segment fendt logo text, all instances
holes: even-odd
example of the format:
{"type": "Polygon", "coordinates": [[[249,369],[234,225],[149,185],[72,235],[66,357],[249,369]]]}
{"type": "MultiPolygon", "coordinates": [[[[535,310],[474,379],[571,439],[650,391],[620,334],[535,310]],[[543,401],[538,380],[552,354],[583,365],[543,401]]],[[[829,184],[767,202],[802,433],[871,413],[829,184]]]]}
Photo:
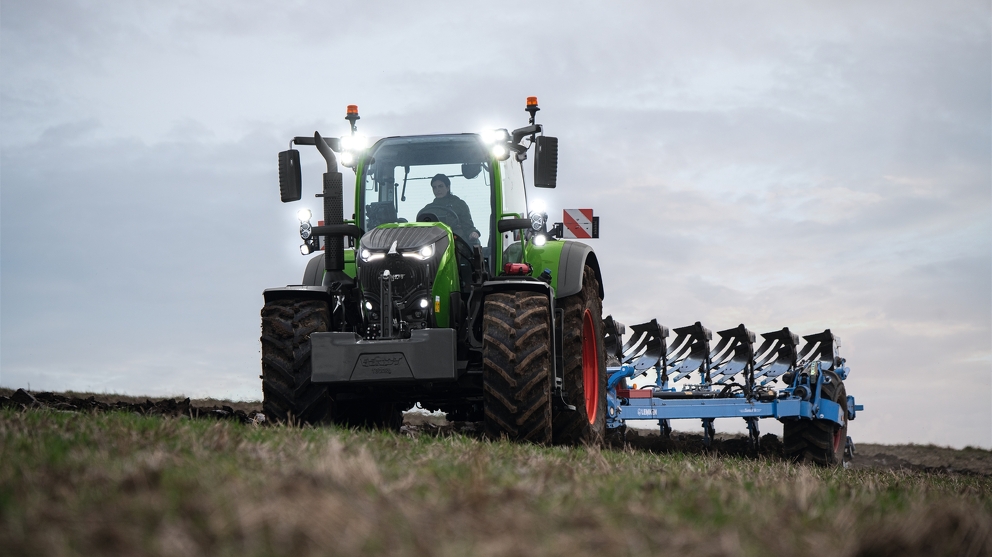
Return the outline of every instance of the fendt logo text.
{"type": "Polygon", "coordinates": [[[400,365],[403,359],[403,356],[364,356],[360,358],[362,367],[395,367],[400,365]]]}

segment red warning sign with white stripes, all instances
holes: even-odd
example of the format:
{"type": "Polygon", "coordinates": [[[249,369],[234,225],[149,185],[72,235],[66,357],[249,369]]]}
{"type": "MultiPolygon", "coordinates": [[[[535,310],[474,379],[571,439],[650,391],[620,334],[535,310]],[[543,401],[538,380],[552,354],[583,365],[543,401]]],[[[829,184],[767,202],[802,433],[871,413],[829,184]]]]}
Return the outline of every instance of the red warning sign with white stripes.
{"type": "Polygon", "coordinates": [[[563,212],[563,228],[564,238],[588,239],[599,237],[599,218],[593,215],[593,209],[565,209],[563,212]]]}

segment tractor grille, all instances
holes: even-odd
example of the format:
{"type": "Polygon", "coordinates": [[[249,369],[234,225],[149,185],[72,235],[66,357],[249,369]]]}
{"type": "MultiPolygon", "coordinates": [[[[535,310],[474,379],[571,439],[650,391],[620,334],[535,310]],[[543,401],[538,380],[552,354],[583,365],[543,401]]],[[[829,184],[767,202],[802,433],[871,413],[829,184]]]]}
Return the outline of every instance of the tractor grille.
{"type": "Polygon", "coordinates": [[[387,256],[386,258],[363,264],[360,270],[359,277],[366,299],[372,302],[374,306],[378,306],[380,301],[380,288],[383,272],[388,269],[393,276],[403,278],[395,278],[392,283],[393,300],[402,305],[410,305],[415,297],[423,297],[428,295],[427,286],[436,274],[436,266],[426,261],[413,260],[402,256],[387,256]],[[430,275],[427,274],[430,266],[430,275]]]}
{"type": "Polygon", "coordinates": [[[397,252],[413,250],[434,244],[434,255],[425,260],[404,256],[399,253],[359,264],[358,277],[365,299],[372,307],[368,314],[372,324],[380,323],[389,306],[390,300],[383,300],[389,290],[383,280],[383,274],[387,269],[393,278],[391,285],[391,314],[394,320],[398,319],[406,322],[410,328],[421,328],[430,325],[433,306],[431,291],[440,261],[448,246],[448,237],[444,228],[430,227],[377,228],[362,238],[360,249],[368,249],[378,254],[390,249],[395,241],[397,252]],[[423,309],[420,304],[421,299],[427,299],[428,307],[423,309]]]}

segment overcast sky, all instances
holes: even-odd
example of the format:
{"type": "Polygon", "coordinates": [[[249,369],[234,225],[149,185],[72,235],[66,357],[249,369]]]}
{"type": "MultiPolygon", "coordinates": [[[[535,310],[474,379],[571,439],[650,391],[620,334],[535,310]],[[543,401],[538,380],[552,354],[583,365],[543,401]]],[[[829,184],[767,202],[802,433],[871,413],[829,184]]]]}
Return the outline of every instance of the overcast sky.
{"type": "Polygon", "coordinates": [[[360,105],[360,130],[370,135],[457,132],[526,125],[525,96],[538,95],[547,132],[560,138],[559,188],[537,194],[552,209],[592,207],[601,218],[601,238],[592,242],[603,266],[607,311],[628,325],[652,318],[673,328],[699,321],[715,331],[743,323],[758,334],[787,326],[802,334],[834,330],[851,370],[847,391],[867,407],[849,429],[856,441],[992,447],[992,13],[988,2],[498,2],[200,2],[4,0],[0,7],[0,385],[17,388],[260,399],[259,313],[262,289],[300,281],[304,268],[294,214],[318,190],[321,168],[317,152],[304,151],[304,202],[279,204],[275,157],[293,135],[346,133],[345,105],[360,105]]]}

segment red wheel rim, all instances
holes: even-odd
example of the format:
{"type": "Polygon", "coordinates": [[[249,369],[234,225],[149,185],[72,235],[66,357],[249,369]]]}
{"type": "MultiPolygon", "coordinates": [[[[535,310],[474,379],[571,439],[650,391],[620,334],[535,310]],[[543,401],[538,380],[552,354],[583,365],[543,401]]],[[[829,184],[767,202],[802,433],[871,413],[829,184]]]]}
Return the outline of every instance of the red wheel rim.
{"type": "Polygon", "coordinates": [[[591,312],[587,308],[583,316],[582,339],[582,360],[583,382],[587,418],[590,424],[595,423],[597,417],[599,396],[599,365],[598,350],[596,332],[591,312]]]}

